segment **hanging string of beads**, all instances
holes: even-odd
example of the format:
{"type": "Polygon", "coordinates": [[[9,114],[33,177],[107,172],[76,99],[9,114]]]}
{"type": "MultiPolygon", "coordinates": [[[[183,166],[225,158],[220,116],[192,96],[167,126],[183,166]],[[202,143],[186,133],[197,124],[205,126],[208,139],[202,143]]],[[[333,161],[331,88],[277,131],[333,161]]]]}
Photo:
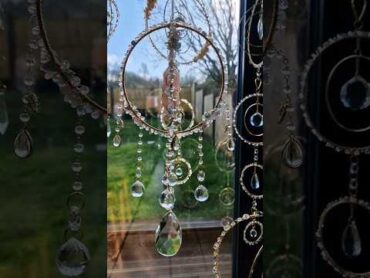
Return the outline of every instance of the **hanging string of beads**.
{"type": "Polygon", "coordinates": [[[28,52],[26,59],[26,73],[24,79],[25,91],[22,97],[23,110],[18,117],[23,125],[16,137],[14,143],[14,151],[17,157],[22,158],[27,158],[32,154],[33,144],[32,136],[29,131],[29,123],[33,114],[39,113],[39,99],[35,91],[35,87],[37,75],[36,67],[38,66],[39,51],[40,43],[40,29],[37,24],[36,11],[36,7],[31,0],[29,2],[28,11],[30,15],[29,21],[31,26],[29,37],[28,52]]]}
{"type": "Polygon", "coordinates": [[[90,254],[88,248],[81,242],[82,236],[81,225],[82,221],[81,212],[85,204],[85,196],[83,192],[83,184],[81,180],[81,172],[83,168],[81,162],[81,156],[84,151],[84,145],[81,140],[81,136],[85,133],[85,127],[82,122],[82,114],[79,113],[80,109],[77,109],[78,117],[74,128],[74,132],[76,137],[76,141],[73,147],[74,157],[71,164],[71,168],[74,179],[72,186],[72,191],[67,200],[67,205],[69,216],[68,223],[64,235],[65,242],[62,244],[58,251],[56,259],[56,262],[59,272],[66,276],[77,276],[85,272],[87,265],[90,260],[90,254]]]}

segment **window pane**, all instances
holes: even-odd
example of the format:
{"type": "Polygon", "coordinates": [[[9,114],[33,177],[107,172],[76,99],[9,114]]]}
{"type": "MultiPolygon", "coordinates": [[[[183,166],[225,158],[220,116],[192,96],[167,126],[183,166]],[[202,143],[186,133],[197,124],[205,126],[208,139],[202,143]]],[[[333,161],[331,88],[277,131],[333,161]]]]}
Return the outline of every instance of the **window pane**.
{"type": "MultiPolygon", "coordinates": [[[[162,177],[165,171],[166,147],[166,139],[156,134],[151,134],[138,128],[129,116],[124,116],[124,129],[116,133],[117,119],[110,119],[111,134],[109,139],[108,156],[108,270],[110,277],[208,277],[212,276],[213,258],[213,246],[222,230],[222,223],[233,217],[234,193],[233,187],[234,175],[233,171],[234,157],[227,140],[228,136],[225,128],[228,122],[223,116],[204,131],[203,142],[199,141],[199,134],[195,134],[182,139],[176,149],[178,163],[174,165],[178,180],[183,180],[189,173],[190,178],[183,184],[175,186],[176,205],[173,210],[182,228],[182,247],[176,256],[167,258],[158,254],[155,248],[155,233],[159,223],[167,211],[159,205],[159,197],[163,190],[162,177]],[[138,199],[132,196],[132,186],[139,179],[145,187],[144,195],[138,199]],[[199,185],[204,185],[208,190],[208,199],[204,202],[200,202],[207,197],[199,185]],[[118,133],[123,140],[119,148],[114,147],[114,143],[118,144],[118,133]],[[194,195],[196,191],[199,195],[197,201],[194,195]],[[202,182],[202,171],[206,173],[202,182]],[[199,156],[200,150],[204,156],[199,156]]],[[[216,106],[221,86],[220,64],[215,50],[209,46],[203,37],[185,28],[179,28],[181,46],[177,52],[181,106],[184,120],[180,128],[185,129],[202,121],[202,115],[216,106]],[[204,48],[207,49],[205,58],[193,63],[194,58],[199,56],[204,48]]],[[[163,92],[164,75],[168,67],[167,53],[168,29],[161,29],[147,36],[137,43],[128,60],[124,80],[128,98],[132,104],[136,106],[148,124],[157,129],[167,129],[166,112],[161,107],[168,101],[163,92]]],[[[228,36],[229,49],[221,50],[221,55],[228,58],[226,63],[229,73],[229,92],[234,93],[236,84],[236,79],[238,44],[237,40],[239,11],[238,1],[223,1],[219,0],[211,7],[209,1],[175,1],[175,16],[180,22],[186,21],[209,32],[208,19],[215,30],[214,40],[217,47],[223,41],[215,34],[219,32],[228,36]],[[203,5],[205,6],[209,19],[204,16],[203,5]],[[232,22],[226,24],[230,17],[232,22]]],[[[142,1],[124,2],[117,2],[120,15],[119,25],[108,46],[109,76],[109,90],[110,110],[117,110],[120,91],[119,83],[120,73],[119,66],[127,47],[136,36],[146,28],[143,13],[146,3],[142,1]]],[[[231,277],[231,238],[227,237],[221,248],[221,272],[226,277],[231,277]]],[[[159,1],[148,21],[150,25],[162,22],[170,17],[169,1],[159,1]]],[[[223,98],[231,107],[232,93],[223,98]]],[[[140,187],[136,185],[136,195],[140,193],[140,187]]]]}

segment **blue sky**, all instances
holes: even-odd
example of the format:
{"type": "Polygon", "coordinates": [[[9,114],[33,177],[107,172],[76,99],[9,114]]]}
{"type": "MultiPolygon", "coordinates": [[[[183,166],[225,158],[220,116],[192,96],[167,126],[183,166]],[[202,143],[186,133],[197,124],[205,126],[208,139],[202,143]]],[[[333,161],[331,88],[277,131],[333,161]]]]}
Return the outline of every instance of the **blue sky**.
{"type": "MultiPolygon", "coordinates": [[[[144,10],[146,4],[146,0],[116,0],[120,12],[120,16],[118,28],[111,38],[108,45],[108,67],[111,68],[119,67],[123,59],[123,57],[131,41],[141,32],[145,29],[144,10]]],[[[130,58],[127,69],[128,71],[143,75],[143,63],[147,66],[149,76],[154,77],[160,77],[166,68],[167,66],[167,61],[159,57],[158,53],[154,51],[153,47],[149,44],[149,40],[146,39],[136,46],[130,58]]],[[[164,33],[153,33],[152,37],[161,49],[165,49],[164,33]]],[[[196,67],[188,67],[184,66],[180,69],[182,72],[182,76],[190,74],[193,75],[200,76],[200,74],[196,67]]],[[[160,5],[164,5],[165,1],[158,0],[158,6],[153,12],[153,14],[164,8],[160,5]]],[[[215,0],[216,10],[218,5],[224,1],[230,1],[228,0],[215,0]]],[[[155,21],[157,23],[162,20],[163,16],[157,17],[155,21]]],[[[192,1],[188,1],[187,4],[191,5],[192,1]]],[[[238,11],[238,7],[236,5],[236,11],[238,11]]],[[[239,1],[233,0],[237,3],[239,1]]]]}
{"type": "Polygon", "coordinates": [[[121,62],[123,58],[123,55],[133,38],[144,29],[145,25],[144,18],[144,8],[147,1],[141,0],[116,0],[117,4],[120,11],[120,16],[119,25],[115,33],[110,40],[108,47],[108,65],[110,66],[121,62]]]}

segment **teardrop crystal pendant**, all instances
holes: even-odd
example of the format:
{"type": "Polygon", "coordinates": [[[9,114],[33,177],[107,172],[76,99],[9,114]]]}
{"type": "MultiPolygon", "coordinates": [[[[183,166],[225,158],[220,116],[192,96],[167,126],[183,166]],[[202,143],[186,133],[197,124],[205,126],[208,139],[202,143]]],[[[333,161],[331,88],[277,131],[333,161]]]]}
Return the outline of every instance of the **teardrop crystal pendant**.
{"type": "Polygon", "coordinates": [[[177,254],[181,246],[182,242],[182,230],[177,218],[175,214],[171,210],[165,214],[157,228],[155,238],[155,247],[158,253],[164,256],[169,257],[173,256],[177,254]]]}
{"type": "Polygon", "coordinates": [[[26,158],[30,156],[32,152],[32,138],[28,131],[26,129],[22,129],[18,134],[15,139],[14,144],[14,151],[17,157],[22,158],[26,158]]]}
{"type": "Polygon", "coordinates": [[[352,221],[349,221],[343,232],[342,237],[342,250],[345,255],[349,257],[356,257],[360,255],[362,251],[361,240],[359,232],[355,220],[350,220],[352,221]]]}
{"type": "MultiPolygon", "coordinates": [[[[4,135],[7,129],[9,122],[8,114],[5,97],[5,93],[3,92],[1,88],[0,89],[0,134],[4,135]]],[[[1,87],[1,83],[0,85],[1,87]]]]}
{"type": "Polygon", "coordinates": [[[113,146],[115,147],[119,147],[121,144],[121,140],[122,142],[121,136],[118,134],[116,134],[113,139],[113,146]]]}
{"type": "Polygon", "coordinates": [[[260,17],[257,24],[257,32],[260,40],[263,40],[263,18],[261,15],[260,17]]]}
{"type": "Polygon", "coordinates": [[[145,189],[145,187],[143,183],[139,180],[138,180],[134,182],[131,187],[131,195],[136,198],[139,198],[143,196],[145,189]]]}
{"type": "Polygon", "coordinates": [[[205,186],[201,185],[200,185],[195,189],[194,194],[194,196],[196,200],[200,202],[204,202],[208,200],[209,196],[209,194],[208,190],[205,186]]]}
{"type": "Polygon", "coordinates": [[[251,179],[250,186],[253,190],[258,190],[260,187],[260,183],[259,178],[257,172],[256,172],[252,175],[251,179]]]}
{"type": "Polygon", "coordinates": [[[254,127],[262,127],[263,125],[263,115],[259,112],[255,112],[250,118],[250,124],[254,127]]]}
{"type": "Polygon", "coordinates": [[[71,277],[81,275],[85,270],[88,263],[90,259],[90,255],[88,250],[86,246],[81,242],[75,238],[72,237],[65,242],[60,248],[57,255],[56,260],[57,267],[61,274],[71,277]]]}
{"type": "Polygon", "coordinates": [[[290,136],[288,140],[285,144],[283,149],[282,156],[283,160],[287,166],[294,169],[300,167],[303,163],[303,148],[299,140],[292,136],[290,136]]]}

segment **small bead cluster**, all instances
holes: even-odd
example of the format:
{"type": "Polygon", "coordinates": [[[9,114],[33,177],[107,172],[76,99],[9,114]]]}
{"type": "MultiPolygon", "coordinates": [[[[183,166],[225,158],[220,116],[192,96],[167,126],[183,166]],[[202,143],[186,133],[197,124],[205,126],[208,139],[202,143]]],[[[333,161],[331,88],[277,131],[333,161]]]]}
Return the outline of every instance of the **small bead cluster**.
{"type": "Polygon", "coordinates": [[[132,184],[131,189],[131,195],[136,198],[140,198],[144,195],[145,187],[142,181],[143,161],[142,152],[143,154],[143,148],[142,150],[143,144],[143,133],[141,129],[140,130],[138,134],[137,151],[137,164],[135,174],[135,182],[132,184]]]}

